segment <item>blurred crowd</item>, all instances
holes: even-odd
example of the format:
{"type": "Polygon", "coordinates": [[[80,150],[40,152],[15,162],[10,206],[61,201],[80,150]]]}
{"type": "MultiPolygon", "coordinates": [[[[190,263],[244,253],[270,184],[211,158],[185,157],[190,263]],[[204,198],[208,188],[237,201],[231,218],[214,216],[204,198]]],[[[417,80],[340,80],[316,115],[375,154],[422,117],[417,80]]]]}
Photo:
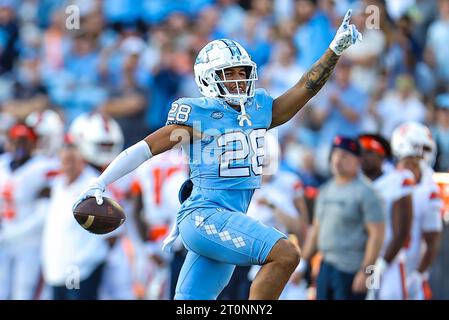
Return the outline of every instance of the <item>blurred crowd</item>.
{"type": "Polygon", "coordinates": [[[274,98],[296,83],[300,77],[326,49],[346,9],[353,8],[353,22],[363,34],[365,40],[349,50],[337,69],[335,76],[326,87],[295,120],[280,128],[280,136],[287,149],[301,149],[303,156],[298,162],[287,158],[289,166],[300,173],[307,184],[318,185],[328,174],[327,157],[331,139],[338,134],[354,136],[362,132],[380,132],[388,139],[395,125],[412,119],[431,125],[437,137],[441,157],[436,166],[445,172],[449,167],[448,110],[449,66],[446,62],[449,18],[449,2],[445,0],[424,1],[420,0],[401,1],[263,0],[244,1],[226,0],[165,1],[161,0],[128,1],[2,0],[0,4],[0,97],[2,130],[11,116],[20,120],[32,111],[53,108],[62,114],[67,125],[80,113],[98,110],[116,119],[125,133],[125,148],[163,125],[171,102],[182,96],[197,97],[199,93],[193,79],[193,63],[197,53],[210,40],[225,37],[238,41],[247,49],[258,66],[259,86],[265,87],[274,98]],[[73,14],[79,14],[79,29],[75,25],[73,14]],[[78,10],[67,9],[73,3],[78,10]]]}
{"type": "MultiPolygon", "coordinates": [[[[193,76],[193,64],[197,54],[204,45],[213,39],[230,38],[237,41],[247,49],[258,66],[258,87],[264,87],[275,99],[295,84],[328,47],[347,8],[353,8],[352,21],[363,35],[363,41],[347,50],[337,66],[333,77],[319,93],[294,119],[279,128],[277,134],[281,147],[281,167],[300,178],[306,202],[297,206],[311,206],[319,187],[330,177],[329,156],[334,136],[356,137],[363,133],[379,133],[389,140],[395,127],[407,121],[416,121],[427,125],[431,128],[438,150],[434,163],[435,171],[449,171],[449,45],[449,0],[196,0],[0,0],[0,153],[6,148],[7,132],[16,123],[24,122],[32,114],[51,109],[60,116],[66,131],[77,117],[85,113],[98,112],[115,120],[123,133],[123,147],[128,147],[164,125],[172,102],[181,97],[196,97],[200,95],[193,76]]],[[[168,298],[170,293],[158,291],[168,274],[142,271],[152,275],[157,284],[144,295],[141,287],[134,287],[126,298],[145,297],[168,298]]],[[[157,188],[161,178],[159,169],[152,173],[155,186],[129,182],[133,194],[145,194],[145,189],[157,188]]],[[[153,270],[167,262],[152,255],[153,270]]],[[[153,227],[154,237],[159,239],[161,230],[153,227]]],[[[176,259],[170,262],[173,268],[180,268],[176,259]]],[[[163,172],[178,171],[179,165],[175,169],[165,168],[163,172]]],[[[140,199],[140,209],[145,208],[145,200],[140,199]]],[[[161,202],[161,196],[154,201],[161,202]]]]}

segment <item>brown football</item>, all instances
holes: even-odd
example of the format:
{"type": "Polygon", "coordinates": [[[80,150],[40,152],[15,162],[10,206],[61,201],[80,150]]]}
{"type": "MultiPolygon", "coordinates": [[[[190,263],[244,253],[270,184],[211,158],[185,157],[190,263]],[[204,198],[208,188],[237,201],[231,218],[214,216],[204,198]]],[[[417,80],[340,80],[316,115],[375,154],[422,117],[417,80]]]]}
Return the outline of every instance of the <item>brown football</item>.
{"type": "Polygon", "coordinates": [[[120,205],[110,198],[104,197],[102,205],[97,205],[95,197],[90,197],[78,204],[74,210],[73,214],[78,223],[85,229],[94,234],[105,234],[113,231],[123,224],[126,218],[124,211],[120,205]]]}

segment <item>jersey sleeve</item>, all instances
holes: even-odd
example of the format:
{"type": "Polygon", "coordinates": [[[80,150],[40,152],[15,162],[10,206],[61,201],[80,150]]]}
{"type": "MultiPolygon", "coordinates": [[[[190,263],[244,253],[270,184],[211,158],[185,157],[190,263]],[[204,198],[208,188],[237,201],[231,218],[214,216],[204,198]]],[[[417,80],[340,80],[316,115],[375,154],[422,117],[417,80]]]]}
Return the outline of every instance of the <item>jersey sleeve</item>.
{"type": "Polygon", "coordinates": [[[427,204],[428,208],[425,212],[423,216],[422,225],[422,230],[425,232],[441,231],[443,226],[442,225],[442,221],[440,213],[443,205],[442,200],[435,188],[429,192],[427,204]]]}
{"type": "Polygon", "coordinates": [[[411,194],[416,183],[415,178],[412,172],[408,170],[403,170],[405,171],[401,171],[399,182],[398,194],[397,199],[399,199],[411,194]]]}
{"type": "Polygon", "coordinates": [[[193,103],[192,99],[181,98],[172,103],[171,107],[168,113],[166,125],[174,124],[179,125],[183,125],[193,127],[194,123],[193,122],[197,112],[195,109],[199,109],[193,107],[193,103]]]}

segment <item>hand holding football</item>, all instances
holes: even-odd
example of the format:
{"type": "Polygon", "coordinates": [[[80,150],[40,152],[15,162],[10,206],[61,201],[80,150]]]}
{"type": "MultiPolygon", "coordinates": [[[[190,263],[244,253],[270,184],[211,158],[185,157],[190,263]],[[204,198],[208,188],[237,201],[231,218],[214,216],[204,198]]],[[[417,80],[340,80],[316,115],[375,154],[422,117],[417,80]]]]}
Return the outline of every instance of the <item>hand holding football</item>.
{"type": "Polygon", "coordinates": [[[92,233],[97,234],[105,234],[113,231],[123,224],[126,218],[125,214],[120,205],[110,198],[103,197],[104,202],[100,205],[97,204],[95,197],[90,197],[79,203],[75,208],[73,212],[75,218],[82,227],[92,233]]]}

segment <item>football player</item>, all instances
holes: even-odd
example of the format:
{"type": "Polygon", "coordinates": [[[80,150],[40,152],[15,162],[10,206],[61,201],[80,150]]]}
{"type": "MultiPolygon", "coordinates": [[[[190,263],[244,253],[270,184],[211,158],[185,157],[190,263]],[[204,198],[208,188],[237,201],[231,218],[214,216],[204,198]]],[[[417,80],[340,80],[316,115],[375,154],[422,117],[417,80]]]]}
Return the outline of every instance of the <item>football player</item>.
{"type": "Polygon", "coordinates": [[[405,272],[405,261],[404,248],[409,238],[410,234],[413,216],[412,203],[412,192],[415,179],[411,171],[404,169],[385,170],[385,163],[392,158],[390,143],[380,135],[372,134],[364,134],[359,136],[359,141],[362,151],[361,164],[363,173],[372,181],[375,188],[384,201],[386,216],[385,238],[382,250],[375,266],[373,283],[368,294],[368,299],[407,299],[405,272]]]}
{"type": "Polygon", "coordinates": [[[34,129],[38,137],[37,145],[34,153],[46,156],[50,158],[57,157],[57,154],[63,143],[64,133],[64,122],[58,113],[50,109],[45,109],[47,110],[33,112],[27,117],[25,121],[28,126],[34,129]]]}
{"type": "Polygon", "coordinates": [[[33,154],[38,138],[33,129],[23,124],[16,124],[9,131],[9,151],[0,156],[0,216],[1,220],[0,235],[0,246],[4,256],[1,266],[0,275],[0,285],[3,299],[36,299],[40,297],[43,282],[41,277],[40,252],[41,235],[46,211],[37,209],[37,203],[43,190],[48,187],[57,167],[55,162],[50,161],[45,157],[33,154]]]}
{"type": "MultiPolygon", "coordinates": [[[[134,215],[138,224],[141,237],[136,245],[140,249],[136,250],[137,278],[144,289],[142,298],[151,299],[168,299],[170,291],[170,266],[172,255],[162,252],[161,244],[176,219],[176,214],[180,205],[176,198],[177,193],[182,184],[188,177],[188,161],[182,154],[182,150],[174,149],[157,156],[150,162],[145,163],[136,170],[133,185],[133,193],[135,198],[134,215]]],[[[175,258],[177,258],[178,251],[183,250],[182,246],[175,251],[175,258]]]]}
{"type": "MultiPolygon", "coordinates": [[[[298,176],[290,172],[282,170],[278,170],[278,166],[280,159],[280,147],[276,137],[269,132],[265,136],[265,143],[263,173],[261,188],[255,191],[253,198],[248,209],[248,216],[260,221],[266,225],[274,227],[278,230],[290,236],[290,239],[295,238],[297,243],[302,245],[307,232],[308,224],[308,213],[304,198],[304,190],[302,182],[298,176]]],[[[290,281],[286,286],[279,299],[304,299],[306,296],[306,284],[304,280],[297,283],[290,281]]],[[[248,277],[253,280],[261,266],[255,265],[251,267],[248,277]]]]}
{"type": "Polygon", "coordinates": [[[245,49],[235,41],[227,39],[215,40],[206,45],[198,54],[194,67],[195,79],[203,98],[182,98],[173,103],[165,126],[120,154],[98,178],[80,196],[75,205],[87,197],[95,195],[98,203],[102,203],[102,194],[106,186],[135,169],[147,160],[182,143],[190,158],[190,178],[193,184],[191,195],[186,199],[178,213],[176,227],[167,239],[166,246],[168,250],[180,232],[184,244],[189,251],[178,279],[175,299],[215,299],[227,284],[236,265],[262,265],[250,289],[249,299],[277,299],[298,263],[300,256],[299,249],[287,239],[286,235],[245,215],[255,188],[260,188],[263,162],[263,139],[266,131],[288,121],[319,91],[329,78],[343,51],[361,39],[361,35],[354,26],[349,24],[351,14],[349,10],[328,49],[295,86],[279,97],[273,100],[264,89],[256,89],[257,67],[245,49]]]}
{"type": "MultiPolygon", "coordinates": [[[[58,154],[63,144],[64,134],[64,123],[60,115],[56,111],[49,109],[41,111],[36,111],[27,116],[25,120],[26,125],[33,129],[37,136],[37,141],[35,149],[33,151],[33,155],[37,155],[39,160],[46,163],[46,165],[53,164],[54,170],[47,173],[48,179],[48,183],[43,186],[35,203],[35,214],[45,217],[49,209],[50,199],[50,191],[55,178],[60,172],[60,164],[58,154]]],[[[47,285],[42,292],[41,299],[48,299],[51,295],[51,290],[47,285]]]]}
{"type": "Polygon", "coordinates": [[[420,123],[408,122],[401,125],[394,130],[391,141],[393,154],[398,160],[398,169],[408,169],[413,173],[416,184],[413,188],[412,196],[413,202],[413,219],[409,243],[405,251],[405,270],[408,299],[430,299],[431,291],[428,282],[428,272],[437,254],[441,237],[442,223],[440,213],[442,206],[442,202],[438,192],[438,187],[433,180],[433,172],[428,163],[432,161],[432,155],[436,154],[433,149],[435,146],[429,129],[420,123]]]}
{"type": "MultiPolygon", "coordinates": [[[[82,114],[75,118],[69,129],[69,133],[87,164],[97,170],[97,172],[102,172],[111,161],[123,150],[124,140],[123,133],[118,123],[112,118],[96,112],[82,114]]],[[[135,249],[133,240],[136,238],[136,224],[132,216],[129,216],[129,222],[126,227],[116,231],[113,236],[107,238],[111,249],[108,253],[102,276],[102,282],[99,291],[98,299],[130,299],[134,298],[133,289],[133,274],[131,268],[134,262],[134,253],[135,249]]],[[[133,177],[134,176],[130,175],[109,185],[107,189],[111,197],[115,200],[124,208],[125,212],[130,212],[132,209],[131,196],[131,188],[133,177]]]]}

